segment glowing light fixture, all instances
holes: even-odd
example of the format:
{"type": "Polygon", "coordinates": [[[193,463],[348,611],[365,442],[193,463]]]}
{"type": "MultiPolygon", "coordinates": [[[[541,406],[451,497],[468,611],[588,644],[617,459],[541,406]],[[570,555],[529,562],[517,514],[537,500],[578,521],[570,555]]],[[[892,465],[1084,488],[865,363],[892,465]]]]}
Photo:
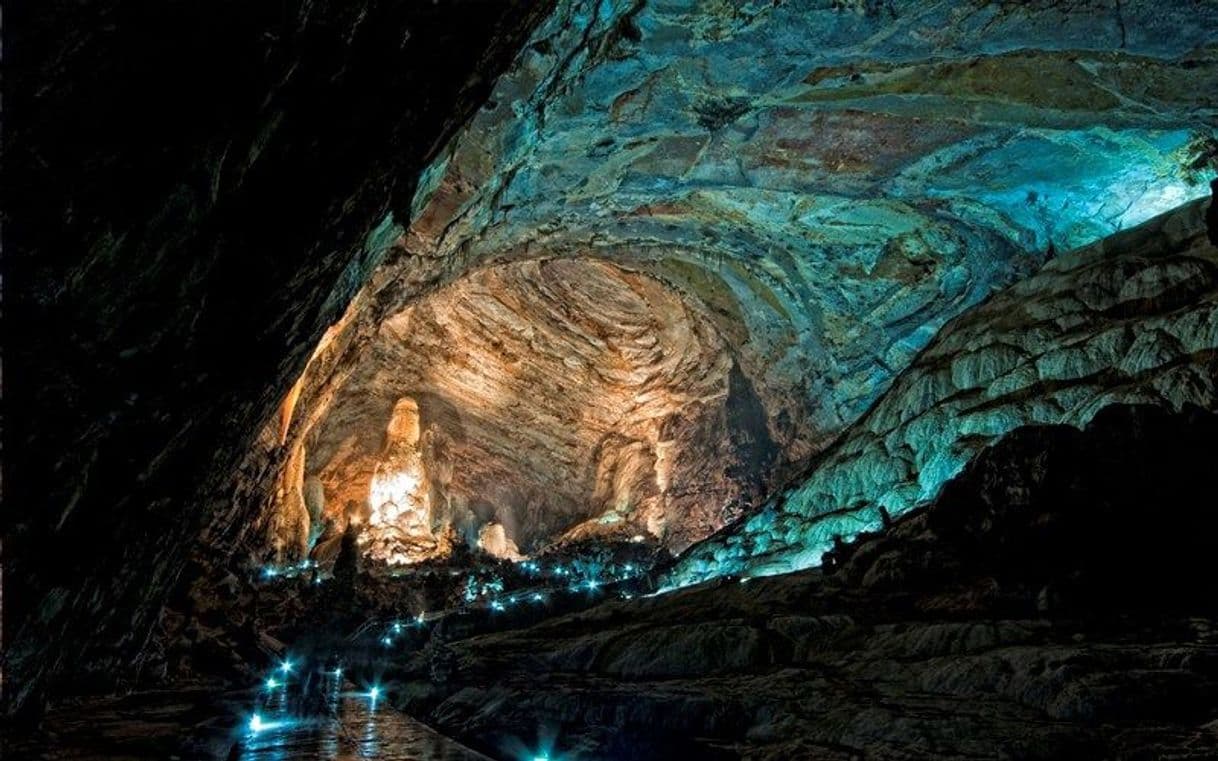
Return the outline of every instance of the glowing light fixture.
{"type": "Polygon", "coordinates": [[[369,699],[374,703],[377,701],[380,696],[381,692],[381,687],[373,685],[369,690],[368,695],[369,699]]]}
{"type": "Polygon", "coordinates": [[[273,677],[266,678],[265,685],[268,690],[272,690],[278,687],[281,683],[273,677]]]}
{"type": "Polygon", "coordinates": [[[259,732],[266,728],[266,726],[260,714],[254,713],[251,717],[248,724],[249,730],[255,733],[259,732]]]}
{"type": "Polygon", "coordinates": [[[290,673],[294,669],[294,665],[290,659],[285,659],[281,664],[279,668],[282,673],[286,674],[290,673]]]}

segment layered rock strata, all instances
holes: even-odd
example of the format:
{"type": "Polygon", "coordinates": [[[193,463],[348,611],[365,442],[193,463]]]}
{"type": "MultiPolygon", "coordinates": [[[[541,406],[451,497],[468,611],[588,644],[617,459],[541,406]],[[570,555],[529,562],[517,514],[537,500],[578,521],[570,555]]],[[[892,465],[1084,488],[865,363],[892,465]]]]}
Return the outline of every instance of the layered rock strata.
{"type": "Polygon", "coordinates": [[[341,534],[341,515],[352,501],[379,509],[378,478],[409,482],[417,501],[430,503],[422,513],[429,530],[439,535],[451,527],[472,546],[486,526],[497,525],[514,548],[532,551],[562,539],[643,537],[678,550],[725,525],[761,497],[779,450],[764,425],[761,401],[736,365],[728,345],[699,303],[691,305],[654,277],[594,260],[560,259],[497,266],[478,271],[389,318],[335,397],[331,410],[305,440],[307,466],[297,478],[315,478],[323,486],[331,522],[341,534]],[[418,410],[417,465],[387,457],[393,441],[383,435],[385,416],[405,403],[418,410]]]}
{"type": "Polygon", "coordinates": [[[220,565],[241,541],[255,559],[308,548],[328,507],[304,473],[305,441],[386,320],[438,287],[487,264],[576,255],[631,263],[705,307],[763,405],[765,426],[792,464],[814,455],[871,406],[942,324],[1059,251],[1130,225],[1199,194],[1212,170],[1217,8],[1196,2],[1039,3],[558,1],[551,3],[494,2],[159,6],[108,0],[85,7],[30,3],[14,14],[6,130],[5,230],[10,244],[8,317],[19,329],[6,353],[10,474],[5,497],[6,665],[21,702],[59,671],[75,686],[130,665],[200,531],[198,554],[220,565]],[[457,140],[446,140],[481,105],[457,140]]]}
{"type": "Polygon", "coordinates": [[[896,516],[934,497],[949,478],[992,440],[1021,425],[1054,423],[1085,424],[1101,407],[1115,402],[1152,403],[1175,409],[1187,402],[1218,410],[1218,248],[1208,241],[1202,215],[1211,201],[1203,199],[1047,263],[1038,274],[1015,285],[948,324],[870,412],[826,452],[809,475],[756,514],[689,551],[669,578],[672,583],[686,583],[723,573],[766,574],[814,566],[836,538],[881,527],[886,515],[896,516]]]}
{"type": "MultiPolygon", "coordinates": [[[[289,442],[304,442],[364,358],[372,362],[381,327],[421,296],[491,264],[594,257],[655,278],[712,323],[760,403],[754,415],[780,451],[760,491],[806,470],[806,464],[869,409],[947,321],[1066,250],[1120,230],[1204,193],[1214,162],[1214,8],[1183,3],[1062,4],[788,3],[776,4],[561,2],[472,121],[431,167],[414,201],[415,217],[402,236],[301,380],[284,430],[289,442]]],[[[553,536],[545,508],[522,524],[525,533],[553,536]]],[[[714,489],[694,511],[709,515],[722,510],[721,493],[714,489]]],[[[483,467],[513,470],[516,455],[486,461],[483,467]]],[[[585,510],[557,507],[561,522],[585,510]]],[[[713,530],[718,521],[698,519],[699,530],[713,530]]],[[[492,501],[530,503],[528,495],[492,501]]],[[[673,547],[700,538],[691,530],[673,547]]]]}

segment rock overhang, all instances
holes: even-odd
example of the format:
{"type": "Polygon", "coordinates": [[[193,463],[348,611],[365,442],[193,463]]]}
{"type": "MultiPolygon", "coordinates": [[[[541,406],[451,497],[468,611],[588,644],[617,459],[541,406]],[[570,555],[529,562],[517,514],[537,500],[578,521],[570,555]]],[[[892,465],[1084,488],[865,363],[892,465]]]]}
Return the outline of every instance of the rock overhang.
{"type": "Polygon", "coordinates": [[[537,250],[689,262],[721,273],[758,337],[788,322],[795,338],[770,350],[774,363],[828,371],[808,389],[824,406],[825,427],[856,418],[948,318],[1035,269],[1053,253],[1084,245],[1204,194],[1212,168],[1218,68],[1209,9],[1182,3],[1101,8],[1086,4],[799,3],[600,3],[586,34],[572,37],[568,26],[544,27],[515,70],[502,79],[491,102],[452,145],[416,201],[427,230],[443,230],[424,245],[467,259],[511,257],[537,250]],[[424,201],[440,186],[439,224],[424,201]]]}
{"type": "Polygon", "coordinates": [[[654,278],[708,316],[746,380],[759,390],[767,432],[784,445],[784,463],[805,463],[872,406],[946,322],[1001,288],[1030,275],[1059,251],[1086,244],[1203,194],[1213,173],[1218,9],[1183,3],[1039,3],[1027,4],[620,2],[560,2],[475,117],[426,172],[412,205],[413,221],[367,287],[346,343],[347,366],[382,325],[423,294],[490,264],[512,265],[550,258],[601,259],[654,278]]]}

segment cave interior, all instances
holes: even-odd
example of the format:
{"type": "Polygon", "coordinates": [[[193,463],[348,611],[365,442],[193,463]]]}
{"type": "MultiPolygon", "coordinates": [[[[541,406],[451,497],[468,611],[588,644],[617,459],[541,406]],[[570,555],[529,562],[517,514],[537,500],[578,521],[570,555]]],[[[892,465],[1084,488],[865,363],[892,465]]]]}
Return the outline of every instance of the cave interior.
{"type": "Polygon", "coordinates": [[[12,7],[5,22],[4,237],[5,376],[1,695],[5,759],[349,759],[563,761],[610,759],[1218,759],[1218,512],[1218,3],[1210,0],[963,0],[376,0],[190,4],[105,0],[12,7]]]}

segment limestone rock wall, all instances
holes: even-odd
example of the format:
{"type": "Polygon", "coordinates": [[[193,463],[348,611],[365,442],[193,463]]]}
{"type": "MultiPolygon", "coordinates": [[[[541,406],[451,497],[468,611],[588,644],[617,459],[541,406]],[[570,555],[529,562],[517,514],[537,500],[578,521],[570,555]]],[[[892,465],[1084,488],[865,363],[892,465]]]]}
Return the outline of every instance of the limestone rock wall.
{"type": "MultiPolygon", "coordinates": [[[[394,245],[299,383],[300,397],[283,430],[290,439],[334,438],[343,425],[382,414],[346,405],[343,389],[369,388],[369,368],[401,363],[398,393],[426,390],[437,419],[432,447],[454,474],[434,496],[468,537],[503,504],[515,505],[504,526],[523,544],[594,515],[626,493],[635,497],[630,519],[682,547],[755,506],[758,497],[797,473],[870,408],[945,323],[1068,248],[1096,240],[1204,193],[1215,155],[1217,8],[1172,2],[988,4],[790,2],[779,4],[568,0],[558,3],[470,122],[429,168],[414,198],[411,225],[383,230],[394,245]],[[455,424],[494,394],[455,380],[417,377],[433,362],[415,349],[390,354],[383,328],[413,312],[416,331],[438,335],[441,358],[459,352],[416,303],[487,266],[598,258],[655,279],[703,319],[734,364],[738,385],[757,401],[721,415],[717,403],[666,422],[676,440],[712,442],[745,416],[765,462],[703,444],[678,483],[648,492],[681,450],[623,417],[595,459],[571,442],[571,413],[545,422],[524,406],[513,419],[502,409],[455,424]],[[725,501],[723,481],[750,485],[725,501]],[[575,473],[594,459],[592,476],[575,473]]],[[[358,441],[335,453],[333,442],[313,451],[340,503],[367,491],[358,441]]],[[[516,307],[515,326],[500,339],[464,330],[488,375],[538,349],[519,337],[531,314],[516,307]]],[[[555,383],[541,383],[537,400],[563,397],[555,383]]]]}
{"type": "Polygon", "coordinates": [[[471,544],[478,542],[482,528],[495,523],[517,547],[535,550],[555,541],[609,535],[622,539],[642,535],[676,550],[706,536],[752,506],[766,492],[783,443],[772,441],[760,399],[734,359],[727,341],[702,302],[689,302],[654,276],[594,260],[564,258],[488,267],[437,291],[385,321],[306,438],[309,474],[322,482],[331,514],[338,515],[350,501],[365,502],[376,486],[375,470],[389,477],[406,466],[385,461],[385,419],[396,400],[410,398],[419,411],[417,492],[430,495],[434,526],[451,526],[471,544]]]}
{"type": "MultiPolygon", "coordinates": [[[[1122,229],[1201,194],[1212,171],[1218,71],[1218,5],[1180,0],[1026,3],[800,0],[783,3],[613,0],[156,4],[103,0],[87,6],[29,2],[14,10],[6,129],[4,202],[10,261],[5,318],[22,327],[6,350],[7,454],[14,458],[5,492],[6,673],[21,686],[17,704],[56,673],[108,675],[130,664],[200,531],[202,555],[219,557],[250,536],[308,546],[318,528],[296,458],[386,323],[421,298],[485,265],[565,257],[604,258],[655,278],[703,313],[730,352],[752,422],[723,413],[756,446],[728,468],[739,477],[761,463],[767,436],[783,448],[774,465],[794,469],[860,417],[946,322],[1061,251],[1122,229]]],[[[595,480],[608,501],[634,489],[653,458],[660,474],[667,454],[615,439],[595,480]]],[[[422,444],[443,495],[462,478],[458,439],[439,436],[422,444]]],[[[702,438],[719,425],[714,409],[670,427],[676,436],[702,438]]],[[[683,507],[708,531],[719,519],[717,497],[683,507]]],[[[341,460],[362,490],[358,452],[341,460]]],[[[324,494],[323,514],[344,507],[344,496],[324,494]]],[[[552,511],[528,499],[531,523],[552,511]]]]}
{"type": "Polygon", "coordinates": [[[1203,199],[1047,263],[1038,274],[1016,284],[949,323],[893,385],[890,391],[817,462],[807,479],[782,493],[762,510],[689,551],[671,574],[670,583],[683,584],[726,573],[771,574],[817,565],[837,535],[847,537],[882,526],[881,508],[894,517],[929,499],[981,449],[1006,432],[1023,425],[1063,423],[1082,426],[1103,406],[1116,402],[1153,404],[1178,408],[1186,402],[1218,410],[1218,249],[1208,240],[1203,215],[1210,201],[1203,199]]]}
{"type": "Polygon", "coordinates": [[[1076,248],[1204,194],[1214,148],[1213,115],[1218,112],[1218,8],[1208,4],[1165,2],[1079,3],[854,3],[802,0],[773,4],[746,2],[570,2],[497,86],[493,101],[448,148],[416,198],[421,220],[407,235],[415,255],[466,263],[564,255],[598,256],[648,267],[661,279],[718,312],[744,372],[758,388],[771,430],[787,430],[787,451],[795,462],[813,455],[868,409],[946,321],[1037,267],[1054,252],[1076,248]],[[587,35],[571,39],[571,23],[592,18],[587,35]],[[550,63],[556,52],[571,62],[564,72],[550,63]]]}

